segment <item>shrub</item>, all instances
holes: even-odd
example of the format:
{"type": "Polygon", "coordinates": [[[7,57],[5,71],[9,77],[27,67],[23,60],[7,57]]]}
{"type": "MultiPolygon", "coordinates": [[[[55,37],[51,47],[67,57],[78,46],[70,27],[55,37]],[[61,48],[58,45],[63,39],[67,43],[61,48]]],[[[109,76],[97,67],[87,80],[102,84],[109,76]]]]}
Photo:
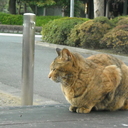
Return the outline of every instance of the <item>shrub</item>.
{"type": "Polygon", "coordinates": [[[82,23],[88,20],[89,19],[83,18],[75,18],[75,17],[73,18],[68,17],[64,18],[58,19],[51,21],[45,25],[44,25],[42,30],[43,40],[44,40],[50,43],[58,44],[67,45],[67,39],[68,35],[73,27],[78,24],[81,23],[82,23]]]}
{"type": "Polygon", "coordinates": [[[94,19],[94,22],[99,22],[103,24],[105,24],[105,23],[111,26],[111,27],[115,27],[115,24],[110,20],[106,17],[100,16],[102,17],[98,17],[94,19]]]}
{"type": "Polygon", "coordinates": [[[103,17],[100,17],[93,20],[90,20],[74,27],[74,30],[73,28],[68,39],[70,45],[75,46],[80,46],[84,48],[100,48],[100,44],[99,41],[103,36],[106,33],[112,28],[112,23],[108,21],[109,20],[103,17]]]}
{"type": "Polygon", "coordinates": [[[22,25],[23,23],[23,16],[21,15],[15,15],[3,13],[0,13],[0,23],[2,24],[15,25],[22,25]]]}
{"type": "MultiPolygon", "coordinates": [[[[81,47],[81,41],[79,36],[80,30],[80,28],[81,24],[78,24],[74,26],[74,27],[70,32],[67,39],[68,45],[77,47],[81,47]]],[[[87,20],[87,22],[88,22],[88,21],[87,20]]]]}
{"type": "Polygon", "coordinates": [[[118,25],[124,25],[122,24],[127,25],[128,25],[128,17],[126,17],[121,19],[120,19],[117,24],[118,25]]]}
{"type": "Polygon", "coordinates": [[[112,23],[116,25],[117,25],[117,23],[121,20],[125,18],[128,18],[128,16],[120,16],[116,17],[110,21],[114,22],[112,23]]]}
{"type": "Polygon", "coordinates": [[[37,16],[36,19],[36,26],[43,26],[48,23],[48,22],[53,20],[56,19],[63,18],[60,16],[37,16]]]}
{"type": "Polygon", "coordinates": [[[128,53],[128,25],[120,25],[116,27],[111,30],[111,31],[104,35],[104,36],[100,41],[101,44],[105,47],[112,48],[117,52],[119,52],[128,53]]]}

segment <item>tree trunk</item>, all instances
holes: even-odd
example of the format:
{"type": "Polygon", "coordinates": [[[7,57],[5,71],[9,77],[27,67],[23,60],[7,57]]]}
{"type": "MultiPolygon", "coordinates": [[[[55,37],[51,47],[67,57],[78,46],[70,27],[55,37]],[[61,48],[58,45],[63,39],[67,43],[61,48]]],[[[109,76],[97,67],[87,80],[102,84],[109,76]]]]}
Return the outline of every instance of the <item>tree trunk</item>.
{"type": "Polygon", "coordinates": [[[43,16],[46,16],[46,8],[44,6],[43,11],[43,16]]]}
{"type": "Polygon", "coordinates": [[[24,13],[27,13],[27,5],[28,4],[24,3],[24,13]]]}
{"type": "Polygon", "coordinates": [[[37,14],[37,6],[35,5],[30,5],[32,4],[29,5],[32,10],[34,14],[37,14]]]}
{"type": "Polygon", "coordinates": [[[107,1],[106,4],[106,17],[109,18],[109,1],[107,1]]]}
{"type": "Polygon", "coordinates": [[[123,10],[123,15],[127,15],[127,13],[128,7],[127,9],[128,1],[126,0],[125,0],[123,10]]]}
{"type": "Polygon", "coordinates": [[[65,8],[63,6],[61,12],[62,10],[62,17],[66,16],[65,15],[65,8]]]}
{"type": "Polygon", "coordinates": [[[104,16],[104,0],[94,0],[94,18],[101,16],[104,16]]]}
{"type": "Polygon", "coordinates": [[[16,14],[16,0],[9,0],[9,12],[12,14],[16,14]]]}
{"type": "Polygon", "coordinates": [[[21,2],[19,1],[17,2],[18,6],[18,14],[22,13],[21,12],[21,2]]]}

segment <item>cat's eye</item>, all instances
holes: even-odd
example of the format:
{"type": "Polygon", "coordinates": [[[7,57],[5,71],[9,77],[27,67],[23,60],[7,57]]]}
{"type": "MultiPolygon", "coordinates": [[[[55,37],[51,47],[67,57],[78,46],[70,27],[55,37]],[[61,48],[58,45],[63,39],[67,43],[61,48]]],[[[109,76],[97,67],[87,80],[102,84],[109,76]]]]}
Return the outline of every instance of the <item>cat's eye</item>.
{"type": "Polygon", "coordinates": [[[66,71],[62,68],[58,70],[61,72],[65,72],[66,71]]]}
{"type": "Polygon", "coordinates": [[[56,68],[52,69],[54,71],[57,69],[54,69],[56,68]]]}

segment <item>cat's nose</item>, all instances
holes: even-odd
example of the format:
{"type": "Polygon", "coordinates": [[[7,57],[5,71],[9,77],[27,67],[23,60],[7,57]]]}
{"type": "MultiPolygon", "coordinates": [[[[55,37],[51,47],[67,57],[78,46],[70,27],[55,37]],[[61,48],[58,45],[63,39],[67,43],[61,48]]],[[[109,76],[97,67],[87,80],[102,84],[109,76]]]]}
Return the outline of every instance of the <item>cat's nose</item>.
{"type": "Polygon", "coordinates": [[[48,78],[51,78],[51,74],[49,72],[48,78]]]}

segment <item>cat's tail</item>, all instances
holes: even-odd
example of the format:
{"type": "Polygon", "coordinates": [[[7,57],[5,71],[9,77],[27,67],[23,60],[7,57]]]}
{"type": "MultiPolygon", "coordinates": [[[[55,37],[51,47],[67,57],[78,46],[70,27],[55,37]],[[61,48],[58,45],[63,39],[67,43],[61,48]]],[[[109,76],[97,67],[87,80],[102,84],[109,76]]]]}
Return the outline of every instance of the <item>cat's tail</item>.
{"type": "Polygon", "coordinates": [[[108,90],[108,92],[112,91],[112,90],[117,88],[120,83],[121,79],[122,74],[121,76],[121,70],[115,65],[111,65],[106,67],[105,68],[103,71],[103,78],[102,79],[105,86],[106,90],[108,90]]]}

